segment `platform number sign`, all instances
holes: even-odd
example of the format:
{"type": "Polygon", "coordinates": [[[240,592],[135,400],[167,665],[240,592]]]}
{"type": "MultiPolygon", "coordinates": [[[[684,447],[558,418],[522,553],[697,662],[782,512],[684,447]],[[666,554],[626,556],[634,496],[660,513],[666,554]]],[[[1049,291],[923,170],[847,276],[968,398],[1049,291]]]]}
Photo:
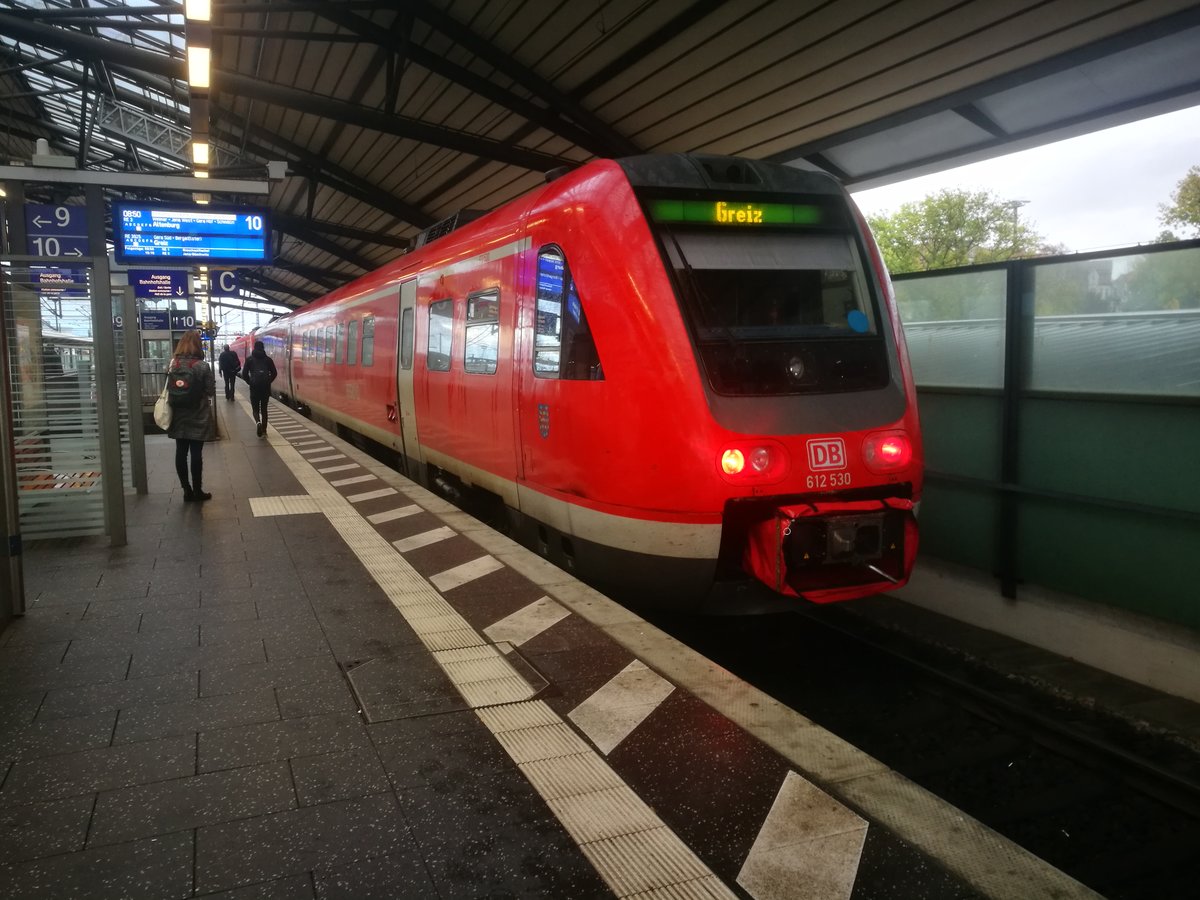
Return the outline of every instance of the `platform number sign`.
{"type": "Polygon", "coordinates": [[[26,204],[24,208],[27,240],[27,253],[36,256],[61,258],[75,260],[90,255],[87,233],[88,229],[86,207],[80,206],[41,204],[26,204]]]}

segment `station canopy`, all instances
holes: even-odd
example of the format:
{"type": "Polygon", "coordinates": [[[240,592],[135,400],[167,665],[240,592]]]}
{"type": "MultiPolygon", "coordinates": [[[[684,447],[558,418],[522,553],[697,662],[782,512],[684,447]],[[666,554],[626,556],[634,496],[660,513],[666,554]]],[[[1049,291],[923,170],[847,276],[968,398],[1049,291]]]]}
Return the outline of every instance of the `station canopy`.
{"type": "MultiPolygon", "coordinates": [[[[969,0],[965,2],[744,0],[301,0],[212,0],[210,21],[198,26],[177,2],[93,0],[0,0],[0,150],[6,163],[31,163],[40,139],[81,168],[98,171],[191,174],[193,133],[208,134],[211,177],[263,179],[276,161],[268,205],[275,245],[272,265],[245,269],[240,283],[270,301],[296,307],[398,257],[422,230],[463,210],[488,210],[542,183],[546,172],[592,159],[650,152],[693,151],[818,164],[852,186],[872,186],[1200,103],[1200,4],[1165,0],[969,0]],[[187,42],[211,46],[211,85],[188,84],[187,42]]],[[[40,198],[31,184],[31,202],[65,202],[60,184],[40,198]]],[[[164,190],[135,200],[180,200],[164,190]]],[[[264,198],[213,197],[262,205],[264,198]]]]}

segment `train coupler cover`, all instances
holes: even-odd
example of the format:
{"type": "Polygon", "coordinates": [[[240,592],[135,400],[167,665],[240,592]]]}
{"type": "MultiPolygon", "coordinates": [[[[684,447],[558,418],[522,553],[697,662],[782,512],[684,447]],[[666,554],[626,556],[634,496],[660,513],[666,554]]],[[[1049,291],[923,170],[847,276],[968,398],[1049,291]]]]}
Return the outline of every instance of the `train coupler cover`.
{"type": "Polygon", "coordinates": [[[777,507],[771,517],[750,526],[742,562],[746,571],[777,592],[821,603],[850,599],[899,587],[907,581],[917,552],[918,532],[911,499],[889,498],[885,500],[816,502],[777,507]]]}

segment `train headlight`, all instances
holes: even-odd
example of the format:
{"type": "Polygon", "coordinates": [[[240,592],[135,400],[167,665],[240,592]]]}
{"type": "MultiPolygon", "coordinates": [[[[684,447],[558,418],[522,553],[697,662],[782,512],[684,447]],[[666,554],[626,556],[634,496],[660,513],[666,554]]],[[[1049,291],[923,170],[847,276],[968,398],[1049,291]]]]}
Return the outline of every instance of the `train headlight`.
{"type": "Polygon", "coordinates": [[[785,477],[789,467],[787,454],[783,446],[772,440],[760,438],[726,446],[722,449],[717,459],[721,475],[729,482],[736,485],[758,485],[776,482],[785,477]]]}
{"type": "Polygon", "coordinates": [[[805,372],[805,367],[802,359],[798,356],[790,359],[787,369],[790,377],[798,382],[802,378],[805,372]]]}
{"type": "Polygon", "coordinates": [[[884,474],[904,469],[911,463],[913,454],[913,445],[907,434],[901,430],[869,434],[864,441],[862,450],[865,463],[870,470],[878,474],[884,474]]]}

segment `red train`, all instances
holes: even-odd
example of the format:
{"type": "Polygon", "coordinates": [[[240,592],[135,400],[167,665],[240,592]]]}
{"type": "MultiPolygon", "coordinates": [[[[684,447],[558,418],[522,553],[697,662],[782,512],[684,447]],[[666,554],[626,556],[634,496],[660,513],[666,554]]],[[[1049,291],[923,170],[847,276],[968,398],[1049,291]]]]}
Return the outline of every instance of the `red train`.
{"type": "Polygon", "coordinates": [[[823,173],[736,158],[664,154],[588,163],[475,220],[427,239],[401,258],[244,338],[236,347],[243,359],[252,340],[262,339],[281,370],[274,387],[282,398],[396,451],[403,471],[426,486],[481,491],[503,502],[512,534],[550,560],[602,589],[646,603],[697,608],[744,595],[749,574],[780,594],[821,602],[859,597],[905,583],[914,560],[923,465],[914,386],[888,275],[866,224],[841,185],[823,173]]]}

